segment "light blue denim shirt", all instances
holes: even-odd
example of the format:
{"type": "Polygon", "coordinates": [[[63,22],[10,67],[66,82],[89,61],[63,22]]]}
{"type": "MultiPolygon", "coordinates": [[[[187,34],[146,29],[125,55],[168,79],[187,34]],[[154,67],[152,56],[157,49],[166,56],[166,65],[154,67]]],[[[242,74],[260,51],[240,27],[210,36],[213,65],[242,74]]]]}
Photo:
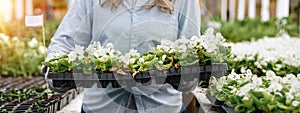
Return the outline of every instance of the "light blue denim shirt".
{"type": "MultiPolygon", "coordinates": [[[[46,61],[53,58],[53,52],[59,50],[64,53],[67,53],[74,49],[74,45],[77,44],[87,46],[94,41],[100,41],[102,45],[106,45],[108,43],[113,43],[116,49],[122,52],[127,52],[131,49],[135,49],[142,53],[147,51],[151,51],[153,47],[160,43],[162,39],[173,40],[173,41],[183,36],[187,38],[200,35],[200,10],[198,0],[176,0],[174,14],[162,13],[155,7],[151,9],[145,9],[141,6],[152,3],[153,0],[126,0],[115,10],[111,10],[111,5],[99,6],[104,0],[75,0],[51,41],[46,61]]],[[[139,113],[173,113],[180,112],[182,105],[182,93],[176,90],[169,84],[163,85],[154,85],[146,87],[139,85],[128,90],[120,88],[114,88],[110,87],[106,88],[85,88],[83,100],[83,108],[85,112],[104,113],[117,113],[130,112],[130,110],[126,110],[126,104],[128,101],[130,93],[133,93],[137,108],[139,113]]]]}

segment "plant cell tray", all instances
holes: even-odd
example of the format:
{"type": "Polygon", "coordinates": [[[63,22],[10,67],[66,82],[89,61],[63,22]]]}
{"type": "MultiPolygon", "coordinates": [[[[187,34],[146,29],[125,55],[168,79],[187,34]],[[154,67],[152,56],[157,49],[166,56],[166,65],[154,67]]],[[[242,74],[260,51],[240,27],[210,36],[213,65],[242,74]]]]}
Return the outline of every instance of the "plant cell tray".
{"type": "Polygon", "coordinates": [[[177,69],[173,68],[166,70],[152,70],[138,73],[133,77],[131,73],[121,74],[115,72],[111,73],[93,73],[89,75],[84,74],[75,72],[71,73],[70,72],[66,73],[60,73],[50,72],[47,77],[49,79],[53,81],[53,87],[61,87],[74,88],[78,87],[89,88],[93,87],[102,88],[111,87],[115,88],[124,87],[131,87],[135,86],[139,84],[146,86],[147,85],[160,84],[167,84],[165,83],[172,84],[173,88],[183,92],[193,90],[195,86],[204,81],[204,82],[208,83],[211,76],[219,77],[224,76],[227,69],[227,63],[220,63],[222,64],[200,65],[183,66],[177,69]]]}

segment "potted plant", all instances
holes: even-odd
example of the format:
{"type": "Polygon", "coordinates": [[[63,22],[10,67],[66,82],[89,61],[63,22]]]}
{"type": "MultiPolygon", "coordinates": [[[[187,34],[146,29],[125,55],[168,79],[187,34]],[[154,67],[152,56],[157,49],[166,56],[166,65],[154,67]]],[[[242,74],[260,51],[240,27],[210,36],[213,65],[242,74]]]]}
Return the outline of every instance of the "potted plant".
{"type": "Polygon", "coordinates": [[[227,76],[222,77],[218,79],[213,78],[211,84],[210,90],[211,94],[217,98],[217,100],[225,102],[223,106],[219,108],[229,112],[242,112],[240,113],[249,112],[290,112],[295,113],[300,111],[300,92],[299,94],[300,89],[299,85],[300,81],[300,75],[288,74],[284,77],[277,76],[273,71],[267,71],[265,76],[260,77],[256,75],[252,74],[251,70],[247,70],[244,74],[237,74],[233,72],[227,76]]]}

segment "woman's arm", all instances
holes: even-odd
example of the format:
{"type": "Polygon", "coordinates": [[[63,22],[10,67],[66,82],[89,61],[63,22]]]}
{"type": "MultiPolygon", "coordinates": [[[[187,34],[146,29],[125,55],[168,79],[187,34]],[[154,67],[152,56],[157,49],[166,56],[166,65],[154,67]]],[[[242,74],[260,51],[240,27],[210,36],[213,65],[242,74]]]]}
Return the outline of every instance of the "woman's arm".
{"type": "Polygon", "coordinates": [[[74,49],[75,44],[80,44],[84,46],[88,44],[91,39],[91,27],[92,22],[91,18],[90,18],[93,7],[92,0],[75,0],[62,21],[54,36],[52,37],[51,42],[48,48],[48,54],[46,60],[47,61],[53,58],[53,54],[52,53],[59,50],[63,53],[67,53],[74,49]]]}
{"type": "MultiPolygon", "coordinates": [[[[61,51],[64,55],[65,54],[73,50],[75,46],[75,44],[86,46],[88,45],[91,39],[91,30],[92,22],[91,18],[93,6],[93,0],[75,0],[65,16],[56,32],[54,36],[52,37],[51,42],[48,48],[48,54],[46,58],[46,61],[48,61],[54,57],[53,52],[61,51]]],[[[46,79],[49,84],[55,91],[60,92],[64,92],[70,89],[71,88],[63,87],[58,88],[58,87],[54,88],[51,80],[47,80],[47,77],[46,79]]],[[[43,65],[42,69],[44,75],[45,74],[47,69],[43,65]]]]}

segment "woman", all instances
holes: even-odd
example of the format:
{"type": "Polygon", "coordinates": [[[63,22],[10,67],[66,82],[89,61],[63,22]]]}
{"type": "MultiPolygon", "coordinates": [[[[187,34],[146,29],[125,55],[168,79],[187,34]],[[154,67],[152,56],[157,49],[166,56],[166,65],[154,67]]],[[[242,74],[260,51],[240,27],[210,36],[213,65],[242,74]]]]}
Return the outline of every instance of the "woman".
{"type": "MultiPolygon", "coordinates": [[[[171,40],[173,41],[183,36],[188,38],[192,36],[199,36],[200,26],[200,12],[198,0],[75,0],[72,5],[53,38],[49,47],[48,55],[46,60],[53,58],[52,52],[60,50],[65,54],[74,49],[75,44],[87,47],[91,42],[100,41],[102,45],[106,45],[108,43],[113,43],[116,49],[122,52],[127,52],[131,49],[136,49],[140,53],[153,50],[151,49],[159,44],[162,39],[171,40]]],[[[180,112],[182,107],[182,93],[175,90],[170,84],[166,84],[162,85],[155,85],[147,86],[137,85],[136,87],[128,88],[113,88],[110,86],[107,88],[87,88],[84,90],[83,105],[82,103],[83,112],[92,113],[122,113],[127,112],[152,113],[164,113],[168,112],[173,113],[180,112]],[[128,101],[134,100],[136,109],[128,109],[128,101]],[[132,99],[129,97],[135,97],[132,99]]],[[[55,89],[60,91],[65,89],[55,89]]]]}

